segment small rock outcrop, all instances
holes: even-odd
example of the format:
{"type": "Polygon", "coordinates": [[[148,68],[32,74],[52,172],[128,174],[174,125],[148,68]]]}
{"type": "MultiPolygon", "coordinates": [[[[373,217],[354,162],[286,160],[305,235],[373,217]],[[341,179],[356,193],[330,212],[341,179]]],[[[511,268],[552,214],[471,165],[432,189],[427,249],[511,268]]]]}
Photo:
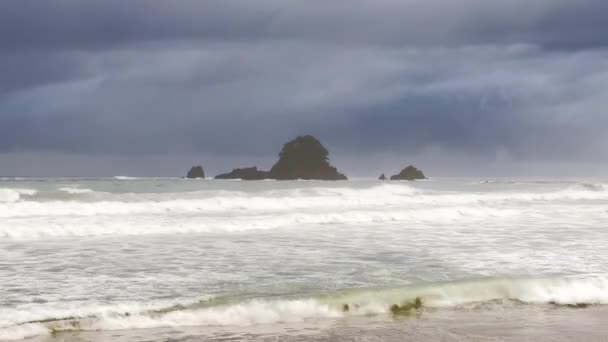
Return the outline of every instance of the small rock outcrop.
{"type": "Polygon", "coordinates": [[[299,179],[312,180],[347,180],[346,176],[329,164],[328,158],[329,152],[316,138],[310,135],[300,136],[284,145],[279,155],[279,160],[271,169],[269,173],[271,179],[284,180],[295,180],[299,179]]]}
{"type": "Polygon", "coordinates": [[[253,180],[262,180],[270,178],[270,173],[267,171],[258,170],[257,167],[250,167],[248,168],[239,168],[235,169],[228,173],[224,173],[216,176],[215,179],[232,179],[253,180]]]}
{"type": "Polygon", "coordinates": [[[191,179],[201,178],[205,178],[205,174],[203,169],[202,166],[193,166],[188,172],[186,176],[186,178],[191,179]]]}
{"type": "Polygon", "coordinates": [[[422,179],[426,179],[425,175],[420,170],[415,167],[410,165],[402,170],[400,173],[391,177],[390,180],[406,180],[410,181],[422,179]]]}
{"type": "Polygon", "coordinates": [[[378,179],[382,181],[388,180],[387,179],[384,173],[378,178],[378,179]]]}

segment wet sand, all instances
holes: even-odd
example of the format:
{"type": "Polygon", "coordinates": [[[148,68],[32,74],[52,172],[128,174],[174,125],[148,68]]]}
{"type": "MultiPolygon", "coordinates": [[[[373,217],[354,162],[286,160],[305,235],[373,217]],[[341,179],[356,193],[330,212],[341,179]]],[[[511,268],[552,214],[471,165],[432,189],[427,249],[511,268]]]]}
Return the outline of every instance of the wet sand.
{"type": "Polygon", "coordinates": [[[152,342],[237,341],[396,341],[510,341],[516,342],[527,341],[608,341],[608,308],[600,306],[583,309],[559,308],[548,306],[524,306],[519,308],[462,310],[438,310],[426,311],[414,316],[398,318],[382,315],[366,317],[350,317],[338,320],[312,321],[293,324],[279,324],[244,327],[189,327],[136,330],[62,332],[49,337],[37,338],[30,341],[59,342],[107,342],[148,341],[152,342]]]}

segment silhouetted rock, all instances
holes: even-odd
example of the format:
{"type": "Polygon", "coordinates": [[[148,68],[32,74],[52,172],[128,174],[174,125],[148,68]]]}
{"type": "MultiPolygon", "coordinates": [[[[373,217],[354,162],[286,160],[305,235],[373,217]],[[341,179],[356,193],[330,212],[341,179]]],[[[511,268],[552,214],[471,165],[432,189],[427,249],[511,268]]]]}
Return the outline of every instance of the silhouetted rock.
{"type": "Polygon", "coordinates": [[[280,180],[294,180],[298,179],[313,180],[347,180],[346,176],[338,172],[337,169],[329,164],[328,159],[329,152],[314,136],[307,135],[305,136],[300,136],[284,145],[279,155],[280,159],[270,170],[270,178],[280,180]]]}
{"type": "Polygon", "coordinates": [[[205,178],[205,174],[203,169],[202,166],[193,166],[188,172],[186,176],[186,178],[192,179],[199,178],[205,178]]]}
{"type": "Polygon", "coordinates": [[[387,180],[387,179],[384,173],[379,177],[379,180],[383,181],[387,180]]]}
{"type": "Polygon", "coordinates": [[[393,180],[406,180],[410,181],[420,179],[426,179],[425,175],[419,170],[415,167],[410,165],[404,169],[398,174],[391,177],[390,179],[393,180]]]}
{"type": "Polygon", "coordinates": [[[248,168],[238,168],[228,173],[224,173],[216,176],[215,179],[232,179],[253,180],[261,180],[270,178],[270,173],[267,171],[258,170],[257,167],[250,167],[248,168]]]}

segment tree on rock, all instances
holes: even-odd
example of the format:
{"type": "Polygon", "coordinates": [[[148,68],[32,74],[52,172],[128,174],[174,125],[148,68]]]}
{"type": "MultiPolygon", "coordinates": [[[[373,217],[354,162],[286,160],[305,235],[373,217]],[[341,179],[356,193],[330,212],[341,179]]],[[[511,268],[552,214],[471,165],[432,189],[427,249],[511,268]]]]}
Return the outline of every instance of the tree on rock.
{"type": "Polygon", "coordinates": [[[193,166],[188,172],[186,176],[186,178],[191,179],[201,178],[205,178],[205,174],[203,169],[202,166],[193,166]]]}
{"type": "Polygon", "coordinates": [[[329,152],[321,143],[318,139],[310,135],[300,136],[284,145],[279,155],[279,161],[270,169],[270,178],[280,180],[293,180],[297,179],[316,180],[347,180],[346,176],[338,172],[336,168],[330,165],[328,160],[329,152]]]}
{"type": "Polygon", "coordinates": [[[426,178],[422,171],[421,171],[415,167],[410,165],[402,170],[399,174],[395,175],[390,178],[392,180],[406,180],[411,181],[421,179],[426,179],[426,178]]]}

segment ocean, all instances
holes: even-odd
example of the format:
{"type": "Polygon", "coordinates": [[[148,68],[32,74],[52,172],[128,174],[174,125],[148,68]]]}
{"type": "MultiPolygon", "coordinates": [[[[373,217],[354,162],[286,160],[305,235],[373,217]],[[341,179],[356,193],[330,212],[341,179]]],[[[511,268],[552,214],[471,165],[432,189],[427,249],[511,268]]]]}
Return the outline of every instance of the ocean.
{"type": "Polygon", "coordinates": [[[603,341],[608,334],[608,212],[608,182],[592,180],[522,179],[438,179],[417,182],[343,181],[229,181],[115,177],[111,178],[0,178],[0,341],[416,341],[603,341]],[[390,306],[414,301],[419,297],[423,306],[400,316],[391,313],[390,306]]]}

